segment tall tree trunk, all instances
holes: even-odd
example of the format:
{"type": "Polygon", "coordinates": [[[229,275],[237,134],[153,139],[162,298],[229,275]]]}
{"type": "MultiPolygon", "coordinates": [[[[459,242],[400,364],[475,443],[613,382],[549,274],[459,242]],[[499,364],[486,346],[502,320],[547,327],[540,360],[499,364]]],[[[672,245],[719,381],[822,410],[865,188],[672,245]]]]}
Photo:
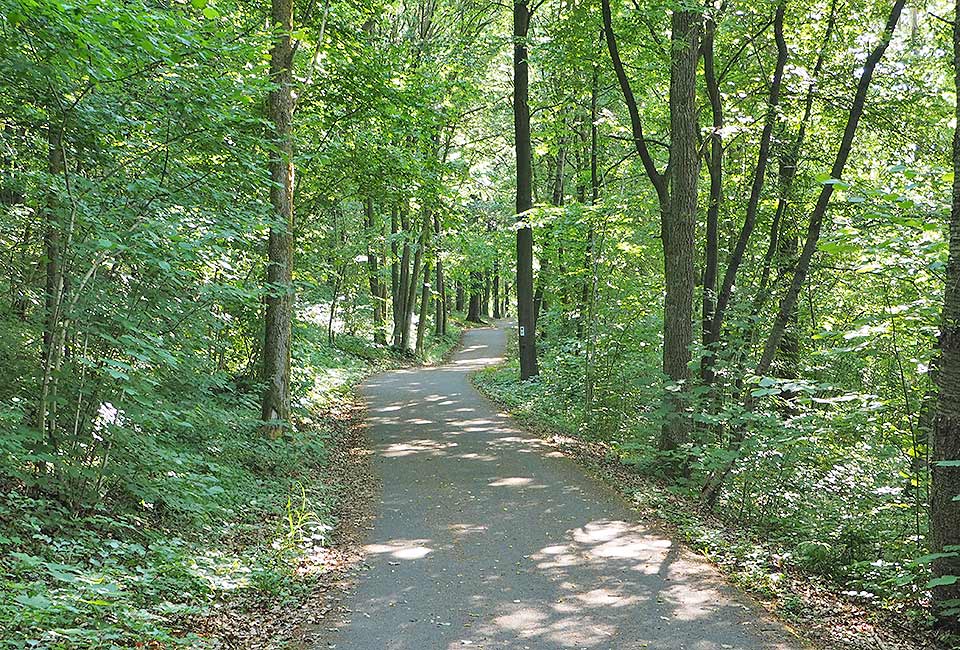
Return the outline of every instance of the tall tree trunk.
{"type": "Polygon", "coordinates": [[[398,315],[400,311],[400,272],[399,245],[397,240],[399,231],[398,216],[398,210],[395,204],[391,209],[390,230],[389,242],[391,265],[391,298],[392,316],[394,324],[394,330],[391,336],[393,340],[396,336],[396,324],[398,321],[398,315]]]}
{"type": "Polygon", "coordinates": [[[410,274],[408,290],[405,300],[401,339],[401,349],[405,352],[415,352],[411,347],[412,319],[416,309],[417,289],[424,259],[429,241],[429,235],[432,225],[432,215],[430,209],[425,209],[420,233],[414,255],[413,268],[410,274]]]}
{"type": "Polygon", "coordinates": [[[498,319],[502,318],[501,303],[500,276],[500,268],[499,259],[495,259],[493,266],[493,295],[492,299],[493,303],[493,318],[498,319]]]}
{"type": "Polygon", "coordinates": [[[431,290],[430,278],[431,266],[430,260],[428,258],[424,265],[423,280],[422,285],[419,314],[415,347],[415,356],[422,357],[425,347],[425,343],[429,310],[429,305],[431,290]]]}
{"type": "MultiPolygon", "coordinates": [[[[942,582],[949,582],[948,576],[960,576],[960,462],[960,102],[955,110],[958,123],[955,127],[953,143],[953,197],[949,228],[949,251],[939,343],[940,358],[937,365],[936,378],[939,391],[933,430],[930,511],[930,550],[934,553],[954,552],[947,557],[936,558],[932,566],[934,576],[942,582]]],[[[933,589],[934,600],[940,607],[937,613],[940,624],[946,627],[960,628],[960,616],[946,616],[943,611],[949,601],[960,601],[960,578],[950,584],[943,584],[933,589]]],[[[956,90],[960,93],[960,1],[955,8],[954,35],[954,78],[956,90]]]]}
{"type": "MultiPolygon", "coordinates": [[[[514,116],[517,177],[516,208],[518,219],[525,221],[530,217],[526,214],[533,208],[532,189],[532,157],[530,133],[530,115],[528,101],[529,72],[527,38],[530,21],[530,8],[527,0],[515,0],[513,13],[514,25],[514,116]]],[[[539,374],[536,350],[536,329],[533,294],[534,290],[533,265],[533,232],[529,224],[517,228],[516,252],[517,256],[517,291],[520,376],[523,381],[539,374]]]]}
{"type": "Polygon", "coordinates": [[[380,344],[386,344],[385,317],[385,310],[386,306],[382,299],[379,258],[376,239],[380,229],[376,221],[373,198],[367,198],[365,205],[365,225],[367,230],[368,242],[367,251],[368,275],[371,299],[373,303],[374,342],[380,344]]]}
{"type": "Polygon", "coordinates": [[[408,297],[410,293],[410,264],[409,217],[406,205],[400,209],[400,223],[403,242],[402,247],[402,252],[399,263],[398,281],[394,298],[396,306],[394,314],[393,347],[404,350],[403,335],[405,328],[409,323],[408,305],[409,305],[408,297]]]}
{"type": "Polygon", "coordinates": [[[687,441],[692,421],[687,409],[686,398],[690,377],[689,364],[691,357],[694,280],[694,251],[700,157],[698,150],[698,123],[696,101],[696,78],[699,55],[699,29],[701,16],[698,11],[683,10],[674,12],[671,19],[672,31],[670,98],[671,144],[669,168],[670,192],[669,207],[664,213],[662,228],[665,288],[663,370],[665,375],[681,389],[668,391],[667,399],[671,404],[664,422],[659,445],[661,451],[673,451],[687,441]]]}
{"type": "MultiPolygon", "coordinates": [[[[693,290],[694,286],[693,255],[699,169],[696,85],[700,15],[698,11],[675,11],[672,16],[670,101],[671,133],[670,160],[665,173],[660,173],[647,145],[637,104],[620,55],[613,27],[610,0],[601,0],[604,34],[613,67],[630,116],[633,140],[645,171],[657,194],[661,215],[661,236],[663,241],[665,294],[663,337],[663,371],[675,388],[664,396],[665,416],[658,447],[663,451],[672,451],[686,442],[692,423],[686,408],[690,374],[688,366],[692,341],[693,290]]],[[[673,473],[681,467],[667,467],[667,473],[673,473]]]]}
{"type": "Polygon", "coordinates": [[[704,80],[711,107],[712,121],[712,131],[710,137],[710,150],[707,162],[710,179],[709,201],[707,210],[706,223],[701,319],[701,338],[704,349],[704,357],[701,364],[701,380],[707,384],[712,383],[714,377],[713,368],[715,361],[715,343],[711,339],[711,326],[715,313],[718,272],[719,234],[719,212],[723,186],[723,145],[722,132],[724,121],[722,100],[715,68],[715,48],[716,16],[711,13],[706,18],[702,49],[703,55],[704,80]]]}
{"type": "Polygon", "coordinates": [[[770,273],[774,259],[779,249],[779,238],[784,229],[784,223],[792,198],[792,190],[798,167],[800,153],[804,144],[807,126],[811,118],[817,86],[837,19],[837,0],[831,0],[830,11],[824,35],[810,79],[804,104],[804,112],[796,135],[792,143],[783,146],[780,153],[779,168],[778,204],[771,224],[767,250],[763,260],[760,278],[752,306],[752,313],[756,316],[764,306],[770,294],[769,287],[770,273]]]}
{"type": "Polygon", "coordinates": [[[290,366],[294,289],[292,281],[293,263],[293,192],[294,178],[293,145],[291,132],[293,107],[292,88],[292,63],[294,51],[290,34],[293,28],[293,0],[272,0],[272,26],[277,32],[270,55],[270,78],[275,87],[268,96],[268,118],[272,125],[275,150],[271,152],[269,164],[272,183],[270,197],[276,223],[270,230],[268,247],[267,284],[264,347],[264,379],[266,386],[262,399],[261,418],[264,422],[263,431],[270,438],[279,438],[290,425],[290,366]]]}
{"type": "Polygon", "coordinates": [[[466,294],[463,280],[458,280],[456,283],[456,289],[455,310],[462,313],[466,307],[466,294]]]}
{"type": "Polygon", "coordinates": [[[471,272],[470,276],[469,299],[468,313],[466,319],[468,322],[481,323],[482,293],[482,275],[478,272],[471,272]]]}
{"type": "Polygon", "coordinates": [[[491,313],[490,305],[491,297],[491,276],[489,271],[485,271],[483,275],[484,278],[483,283],[482,315],[489,318],[491,313]]]}
{"type": "Polygon", "coordinates": [[[435,332],[436,336],[445,336],[447,333],[447,307],[446,282],[443,269],[441,235],[441,227],[439,215],[434,215],[434,233],[436,240],[436,289],[435,332]]]}

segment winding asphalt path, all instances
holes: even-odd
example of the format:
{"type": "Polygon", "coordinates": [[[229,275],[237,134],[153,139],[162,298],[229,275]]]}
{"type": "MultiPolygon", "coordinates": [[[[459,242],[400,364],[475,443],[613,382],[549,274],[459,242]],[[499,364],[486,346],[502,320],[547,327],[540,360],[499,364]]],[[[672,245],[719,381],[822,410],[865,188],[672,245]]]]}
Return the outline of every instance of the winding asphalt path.
{"type": "Polygon", "coordinates": [[[469,373],[500,360],[505,342],[504,330],[491,328],[466,331],[462,350],[444,367],[391,371],[367,381],[361,390],[368,400],[368,438],[376,455],[375,465],[383,480],[383,500],[366,550],[369,569],[360,575],[357,587],[345,602],[344,618],[317,647],[344,650],[451,650],[467,648],[526,650],[643,650],[799,649],[805,647],[781,625],[771,621],[754,601],[723,582],[714,568],[652,528],[639,524],[625,501],[545,443],[521,431],[470,385],[469,373]]]}

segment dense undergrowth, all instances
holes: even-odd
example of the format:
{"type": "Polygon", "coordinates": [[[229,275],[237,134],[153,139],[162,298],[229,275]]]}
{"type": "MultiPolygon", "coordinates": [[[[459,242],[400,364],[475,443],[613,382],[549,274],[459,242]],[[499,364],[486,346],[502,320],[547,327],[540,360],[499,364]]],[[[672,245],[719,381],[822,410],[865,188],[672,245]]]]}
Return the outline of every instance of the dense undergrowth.
{"type": "MultiPolygon", "coordinates": [[[[334,511],[341,494],[324,476],[332,432],[330,411],[348,405],[351,386],[373,371],[407,362],[385,347],[345,334],[329,347],[324,330],[305,322],[296,329],[297,431],[277,441],[258,435],[258,395],[254,387],[228,376],[210,377],[205,388],[192,376],[154,396],[154,418],[135,419],[131,413],[104,415],[100,433],[112,443],[109,459],[90,490],[102,495],[89,506],[63,497],[77,494],[65,486],[91,476],[62,468],[57,476],[35,476],[35,469],[22,465],[24,439],[5,434],[0,462],[0,552],[3,556],[0,589],[0,649],[44,648],[68,650],[143,647],[211,648],[217,640],[192,633],[192,622],[234,599],[251,597],[265,607],[274,602],[294,602],[310,588],[312,577],[295,571],[300,556],[329,544],[336,523],[334,511]]],[[[438,360],[456,343],[456,335],[430,340],[426,358],[438,360]]]]}
{"type": "MultiPolygon", "coordinates": [[[[788,418],[782,415],[783,404],[771,399],[757,407],[754,425],[741,453],[741,461],[713,508],[705,508],[699,496],[712,460],[696,451],[694,442],[687,451],[695,458],[690,477],[678,483],[662,480],[663,454],[657,452],[655,440],[659,430],[657,358],[643,359],[641,353],[628,365],[596,370],[592,412],[586,412],[583,396],[583,355],[575,338],[548,341],[538,381],[520,382],[515,357],[503,366],[482,370],[473,378],[478,387],[526,424],[552,435],[558,434],[601,450],[601,473],[612,474],[614,482],[638,508],[670,523],[684,540],[722,566],[736,582],[776,604],[783,614],[809,620],[814,601],[822,595],[833,601],[834,617],[841,608],[887,628],[904,630],[907,638],[927,638],[930,628],[928,583],[930,558],[919,544],[924,526],[910,492],[910,462],[889,445],[867,443],[867,423],[853,424],[854,409],[817,409],[797,403],[788,418]]],[[[629,352],[611,346],[605,354],[621,356],[629,352]]],[[[860,629],[853,636],[867,638],[860,629]]]]}

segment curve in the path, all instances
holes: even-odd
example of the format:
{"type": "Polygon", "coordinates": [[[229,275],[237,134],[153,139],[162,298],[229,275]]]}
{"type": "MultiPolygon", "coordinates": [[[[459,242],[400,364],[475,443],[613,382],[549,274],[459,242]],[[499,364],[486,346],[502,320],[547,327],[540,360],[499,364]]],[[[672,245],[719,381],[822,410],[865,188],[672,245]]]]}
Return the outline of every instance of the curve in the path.
{"type": "Polygon", "coordinates": [[[342,650],[453,650],[467,648],[534,650],[640,650],[798,649],[805,647],[747,597],[724,583],[714,568],[653,529],[637,523],[625,501],[542,441],[522,432],[471,386],[469,372],[501,360],[505,336],[502,329],[489,328],[466,331],[461,351],[444,367],[392,371],[367,380],[362,389],[368,403],[369,438],[383,482],[382,505],[366,549],[368,569],[345,602],[344,619],[318,647],[342,650]]]}

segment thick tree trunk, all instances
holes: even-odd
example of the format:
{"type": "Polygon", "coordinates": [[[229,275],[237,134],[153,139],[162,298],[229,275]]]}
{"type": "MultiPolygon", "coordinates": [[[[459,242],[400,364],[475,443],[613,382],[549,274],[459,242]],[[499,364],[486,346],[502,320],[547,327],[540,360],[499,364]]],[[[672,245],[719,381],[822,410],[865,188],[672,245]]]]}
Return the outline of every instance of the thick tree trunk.
{"type": "Polygon", "coordinates": [[[391,211],[389,245],[390,249],[391,269],[391,280],[390,284],[391,296],[392,317],[394,324],[394,329],[390,339],[394,339],[396,335],[396,324],[398,320],[398,315],[400,311],[400,274],[399,245],[397,240],[399,229],[397,206],[393,206],[391,211]]]}
{"type": "Polygon", "coordinates": [[[671,143],[670,158],[670,199],[668,209],[664,211],[662,229],[665,288],[663,370],[669,381],[679,386],[680,390],[668,391],[667,401],[671,404],[660,436],[660,451],[673,451],[687,441],[692,422],[685,399],[690,379],[689,363],[691,358],[694,282],[694,241],[697,212],[697,195],[700,161],[698,149],[698,123],[696,101],[696,78],[699,55],[699,28],[701,17],[699,11],[675,11],[672,16],[672,43],[670,97],[671,143]]]}
{"type": "Polygon", "coordinates": [[[272,0],[272,25],[278,31],[270,55],[270,78],[275,87],[269,94],[268,107],[268,118],[272,125],[275,149],[270,155],[269,165],[272,183],[270,191],[271,204],[275,212],[276,225],[270,229],[268,249],[266,306],[264,348],[264,379],[266,386],[263,397],[261,412],[264,433],[271,438],[279,438],[290,425],[290,361],[294,290],[292,281],[293,261],[293,192],[294,178],[293,143],[291,134],[293,106],[292,89],[292,63],[294,51],[290,34],[293,27],[293,0],[272,0]]]}
{"type": "MultiPolygon", "coordinates": [[[[960,102],[955,112],[958,119],[953,138],[953,197],[949,228],[949,251],[939,343],[940,358],[937,365],[936,376],[939,392],[933,430],[932,449],[930,523],[930,552],[953,554],[934,560],[932,567],[934,576],[942,582],[949,582],[948,576],[960,576],[960,462],[960,102]]],[[[944,584],[933,589],[934,600],[940,607],[938,621],[945,627],[960,628],[960,618],[956,614],[949,616],[940,613],[950,600],[960,600],[960,579],[950,584],[944,584]]],[[[954,36],[954,78],[956,90],[960,93],[960,1],[955,8],[954,36]]]]}
{"type": "MultiPolygon", "coordinates": [[[[514,117],[517,172],[516,211],[519,219],[528,220],[527,212],[533,208],[532,189],[532,156],[530,134],[530,116],[528,102],[529,73],[527,40],[530,18],[529,0],[517,0],[514,4],[513,16],[514,20],[514,117]]],[[[536,329],[534,305],[533,250],[533,231],[528,224],[517,229],[517,289],[520,378],[526,380],[539,374],[536,350],[536,329]]]]}
{"type": "Polygon", "coordinates": [[[429,210],[424,210],[421,230],[414,255],[413,267],[408,282],[408,290],[405,300],[401,337],[401,349],[406,352],[415,352],[411,347],[412,317],[416,310],[417,289],[427,246],[432,222],[432,216],[429,210]]]}
{"type": "Polygon", "coordinates": [[[472,272],[470,276],[470,287],[468,312],[466,320],[475,323],[481,323],[482,295],[482,275],[478,272],[472,272]]]}
{"type": "Polygon", "coordinates": [[[422,288],[421,292],[419,316],[417,330],[415,348],[415,356],[422,357],[425,347],[430,296],[431,291],[430,278],[431,265],[429,259],[425,263],[424,267],[422,288]]]}

